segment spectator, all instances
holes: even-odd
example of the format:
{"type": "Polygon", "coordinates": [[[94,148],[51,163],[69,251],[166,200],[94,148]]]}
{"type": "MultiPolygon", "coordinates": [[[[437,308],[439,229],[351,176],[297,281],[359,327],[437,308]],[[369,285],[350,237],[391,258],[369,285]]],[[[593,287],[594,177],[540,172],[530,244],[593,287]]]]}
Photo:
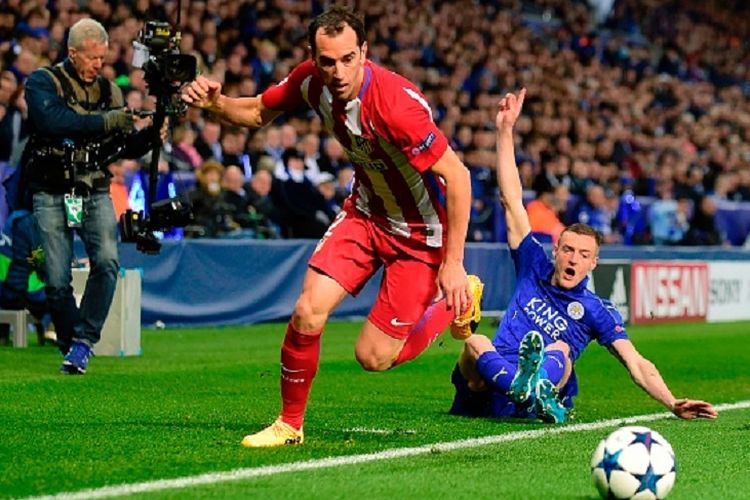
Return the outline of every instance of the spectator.
{"type": "Polygon", "coordinates": [[[223,131],[223,136],[221,141],[222,151],[222,159],[221,163],[225,166],[232,165],[237,165],[248,175],[250,170],[249,157],[245,152],[245,143],[247,136],[246,130],[236,127],[229,127],[223,131]]]}
{"type": "MultiPolygon", "coordinates": [[[[301,150],[304,155],[304,159],[306,175],[312,180],[316,180],[322,172],[321,168],[319,164],[321,156],[320,153],[320,139],[318,135],[313,133],[305,134],[301,142],[301,150]]],[[[328,173],[333,175],[333,171],[328,173]]]]}
{"type": "Polygon", "coordinates": [[[529,159],[520,159],[518,166],[520,179],[524,190],[528,190],[532,189],[535,172],[535,167],[533,162],[529,159]]]}
{"type": "Polygon", "coordinates": [[[247,183],[242,171],[236,164],[226,167],[222,180],[222,193],[223,201],[231,211],[231,217],[239,226],[238,230],[231,233],[232,237],[255,237],[264,239],[274,237],[275,233],[265,215],[257,211],[253,201],[258,201],[258,196],[247,183]]]}
{"type": "Polygon", "coordinates": [[[641,204],[635,196],[632,188],[633,184],[633,179],[628,176],[621,178],[622,190],[616,211],[615,222],[617,230],[623,237],[623,243],[627,245],[648,243],[650,239],[650,235],[648,229],[648,222],[641,204]]]}
{"type": "Polygon", "coordinates": [[[272,83],[275,70],[275,63],[277,59],[278,49],[270,40],[264,40],[259,44],[257,56],[251,60],[252,74],[254,75],[257,89],[260,93],[264,90],[272,83]]]}
{"type": "Polygon", "coordinates": [[[689,228],[686,236],[682,243],[686,245],[711,246],[720,245],[723,243],[723,239],[716,225],[715,215],[716,215],[716,202],[709,196],[703,196],[697,203],[692,217],[691,218],[689,228]]]}
{"type": "Polygon", "coordinates": [[[224,202],[234,207],[233,218],[243,227],[249,227],[247,217],[248,212],[250,205],[249,193],[245,188],[246,180],[242,171],[237,165],[230,165],[225,168],[221,180],[221,185],[223,192],[224,202]]]}
{"type": "Polygon", "coordinates": [[[3,2],[0,6],[0,53],[7,51],[13,42],[13,32],[16,25],[16,21],[18,14],[11,6],[3,2]]]}
{"type": "Polygon", "coordinates": [[[291,124],[287,123],[280,127],[280,145],[283,150],[287,150],[291,148],[298,148],[298,134],[295,128],[291,124]]]}
{"type": "Polygon", "coordinates": [[[225,170],[224,166],[215,160],[207,160],[201,166],[197,173],[197,186],[187,194],[193,209],[195,223],[185,228],[185,234],[189,237],[204,237],[215,238],[223,235],[239,227],[232,217],[234,208],[230,205],[225,204],[222,195],[221,181],[225,170]]]}
{"type": "Polygon", "coordinates": [[[564,214],[566,209],[569,196],[568,187],[561,184],[555,187],[548,185],[538,192],[536,199],[530,202],[527,206],[527,211],[530,223],[531,230],[536,233],[541,233],[549,236],[552,242],[556,244],[565,226],[560,218],[560,214],[564,214]]]}
{"type": "Polygon", "coordinates": [[[750,165],[748,165],[736,172],[737,177],[737,181],[735,189],[732,193],[732,198],[739,201],[750,201],[750,165]]]}
{"type": "Polygon", "coordinates": [[[549,190],[549,189],[561,184],[561,179],[555,174],[558,169],[558,165],[562,160],[559,158],[546,158],[542,164],[542,169],[534,178],[531,188],[538,193],[549,190]]]}
{"type": "Polygon", "coordinates": [[[612,207],[609,202],[610,201],[603,187],[597,184],[591,184],[586,191],[586,198],[579,208],[577,218],[578,222],[589,225],[597,231],[602,234],[603,241],[607,243],[616,243],[621,242],[621,235],[613,231],[613,222],[617,207],[612,207]]]}
{"type": "MultiPolygon", "coordinates": [[[[20,157],[26,140],[29,134],[28,121],[28,110],[25,98],[25,91],[23,87],[18,87],[11,96],[8,104],[3,111],[0,105],[0,162],[7,162],[20,157]]],[[[12,74],[8,74],[7,78],[10,80],[12,74]]]]}
{"type": "MultiPolygon", "coordinates": [[[[269,156],[274,159],[276,165],[282,162],[282,157],[284,150],[281,140],[281,132],[279,127],[273,126],[269,126],[265,128],[265,140],[263,144],[263,154],[269,156]]],[[[260,132],[256,132],[257,136],[260,132]]]]}
{"type": "Polygon", "coordinates": [[[12,104],[13,98],[18,88],[18,82],[14,73],[5,69],[4,71],[0,72],[0,106],[4,106],[6,107],[12,104]]]}
{"type": "Polygon", "coordinates": [[[318,190],[324,199],[329,212],[335,215],[341,211],[341,206],[338,204],[336,196],[336,178],[331,174],[327,172],[324,172],[317,175],[314,182],[318,190]]]}
{"type": "Polygon", "coordinates": [[[324,198],[315,186],[305,174],[304,155],[293,147],[285,151],[282,159],[285,168],[282,173],[286,177],[277,179],[272,190],[272,201],[280,209],[283,235],[287,238],[318,238],[322,237],[335,215],[324,198]]]}
{"type": "Polygon", "coordinates": [[[223,153],[220,140],[221,136],[221,126],[217,121],[206,120],[203,124],[199,136],[195,142],[195,147],[198,152],[204,161],[209,159],[213,159],[223,163],[223,153]]]}
{"type": "Polygon", "coordinates": [[[21,49],[10,68],[10,71],[13,72],[16,78],[20,82],[24,82],[31,73],[38,65],[38,59],[29,49],[21,49]]]}
{"type": "Polygon", "coordinates": [[[138,111],[143,110],[144,106],[144,96],[142,91],[137,89],[132,89],[127,93],[126,98],[126,107],[131,110],[138,111]]]}
{"type": "Polygon", "coordinates": [[[335,138],[331,137],[324,141],[324,151],[318,163],[321,170],[337,175],[338,171],[344,168],[351,168],[351,164],[347,158],[344,150],[340,143],[335,138]]]}
{"type": "Polygon", "coordinates": [[[592,183],[591,176],[591,172],[589,163],[582,159],[575,159],[572,164],[571,174],[570,193],[579,196],[585,196],[588,189],[592,183]]]}
{"type": "Polygon", "coordinates": [[[689,228],[688,220],[690,207],[690,201],[686,198],[675,200],[672,193],[673,185],[671,179],[662,179],[656,183],[659,199],[651,204],[648,213],[648,218],[652,242],[657,245],[676,245],[682,242],[689,228]]]}
{"type": "Polygon", "coordinates": [[[203,161],[201,156],[194,145],[195,139],[195,133],[188,125],[183,125],[173,129],[172,140],[172,156],[175,170],[182,171],[194,171],[200,167],[203,161]]]}
{"type": "Polygon", "coordinates": [[[280,228],[281,220],[281,216],[278,209],[274,204],[270,195],[273,183],[273,177],[269,170],[258,169],[253,175],[247,190],[251,205],[255,212],[258,223],[258,227],[257,234],[263,235],[267,238],[278,238],[281,233],[280,228]]]}

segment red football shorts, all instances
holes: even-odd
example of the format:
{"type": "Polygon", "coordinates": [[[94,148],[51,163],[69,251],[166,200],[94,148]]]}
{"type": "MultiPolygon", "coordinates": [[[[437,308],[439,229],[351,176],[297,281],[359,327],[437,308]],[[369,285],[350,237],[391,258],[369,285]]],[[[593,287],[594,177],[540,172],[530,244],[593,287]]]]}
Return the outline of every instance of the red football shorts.
{"type": "Polygon", "coordinates": [[[402,237],[390,234],[356,211],[348,212],[342,211],[334,221],[318,244],[309,262],[310,267],[332,278],[351,294],[355,296],[382,265],[384,273],[377,298],[368,316],[369,321],[390,336],[400,340],[406,338],[414,324],[420,319],[427,307],[431,304],[437,293],[437,275],[443,252],[442,248],[431,249],[402,237]]]}

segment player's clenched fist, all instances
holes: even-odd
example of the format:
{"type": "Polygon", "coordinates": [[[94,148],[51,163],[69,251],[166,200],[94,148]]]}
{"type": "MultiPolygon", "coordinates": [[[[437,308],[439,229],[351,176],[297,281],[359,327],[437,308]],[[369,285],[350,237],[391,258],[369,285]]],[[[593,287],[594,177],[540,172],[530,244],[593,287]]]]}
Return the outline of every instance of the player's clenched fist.
{"type": "Polygon", "coordinates": [[[210,80],[203,76],[198,76],[196,79],[184,87],[181,96],[183,101],[192,106],[200,108],[211,108],[215,106],[221,94],[221,83],[210,80]]]}

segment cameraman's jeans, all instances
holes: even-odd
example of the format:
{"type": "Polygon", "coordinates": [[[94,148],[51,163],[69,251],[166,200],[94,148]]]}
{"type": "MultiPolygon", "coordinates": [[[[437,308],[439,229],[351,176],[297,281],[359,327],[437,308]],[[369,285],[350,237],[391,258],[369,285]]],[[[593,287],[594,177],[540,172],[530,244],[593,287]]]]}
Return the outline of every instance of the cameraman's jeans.
{"type": "Polygon", "coordinates": [[[45,255],[45,266],[47,274],[46,289],[51,316],[56,328],[60,350],[66,352],[73,340],[80,340],[92,346],[99,340],[114,294],[119,266],[117,248],[117,225],[112,202],[109,193],[94,193],[83,199],[84,212],[82,226],[76,230],[84,244],[90,263],[90,271],[79,309],[76,305],[73,293],[71,267],[73,259],[73,229],[67,227],[63,195],[38,192],[33,196],[33,211],[38,224],[42,245],[45,255]]]}

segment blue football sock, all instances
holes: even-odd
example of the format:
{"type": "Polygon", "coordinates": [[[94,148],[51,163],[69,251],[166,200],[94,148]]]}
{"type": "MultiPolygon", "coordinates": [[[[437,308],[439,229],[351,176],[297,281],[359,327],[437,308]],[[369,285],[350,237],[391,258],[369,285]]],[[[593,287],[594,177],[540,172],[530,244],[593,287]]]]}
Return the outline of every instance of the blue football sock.
{"type": "Polygon", "coordinates": [[[516,365],[508,361],[495,351],[488,351],[480,355],[476,363],[476,369],[484,381],[490,386],[504,393],[508,391],[517,369],[516,365]]]}
{"type": "Polygon", "coordinates": [[[540,377],[548,379],[555,384],[559,383],[563,376],[565,371],[565,354],[559,350],[551,350],[545,352],[545,358],[540,371],[540,377]]]}

